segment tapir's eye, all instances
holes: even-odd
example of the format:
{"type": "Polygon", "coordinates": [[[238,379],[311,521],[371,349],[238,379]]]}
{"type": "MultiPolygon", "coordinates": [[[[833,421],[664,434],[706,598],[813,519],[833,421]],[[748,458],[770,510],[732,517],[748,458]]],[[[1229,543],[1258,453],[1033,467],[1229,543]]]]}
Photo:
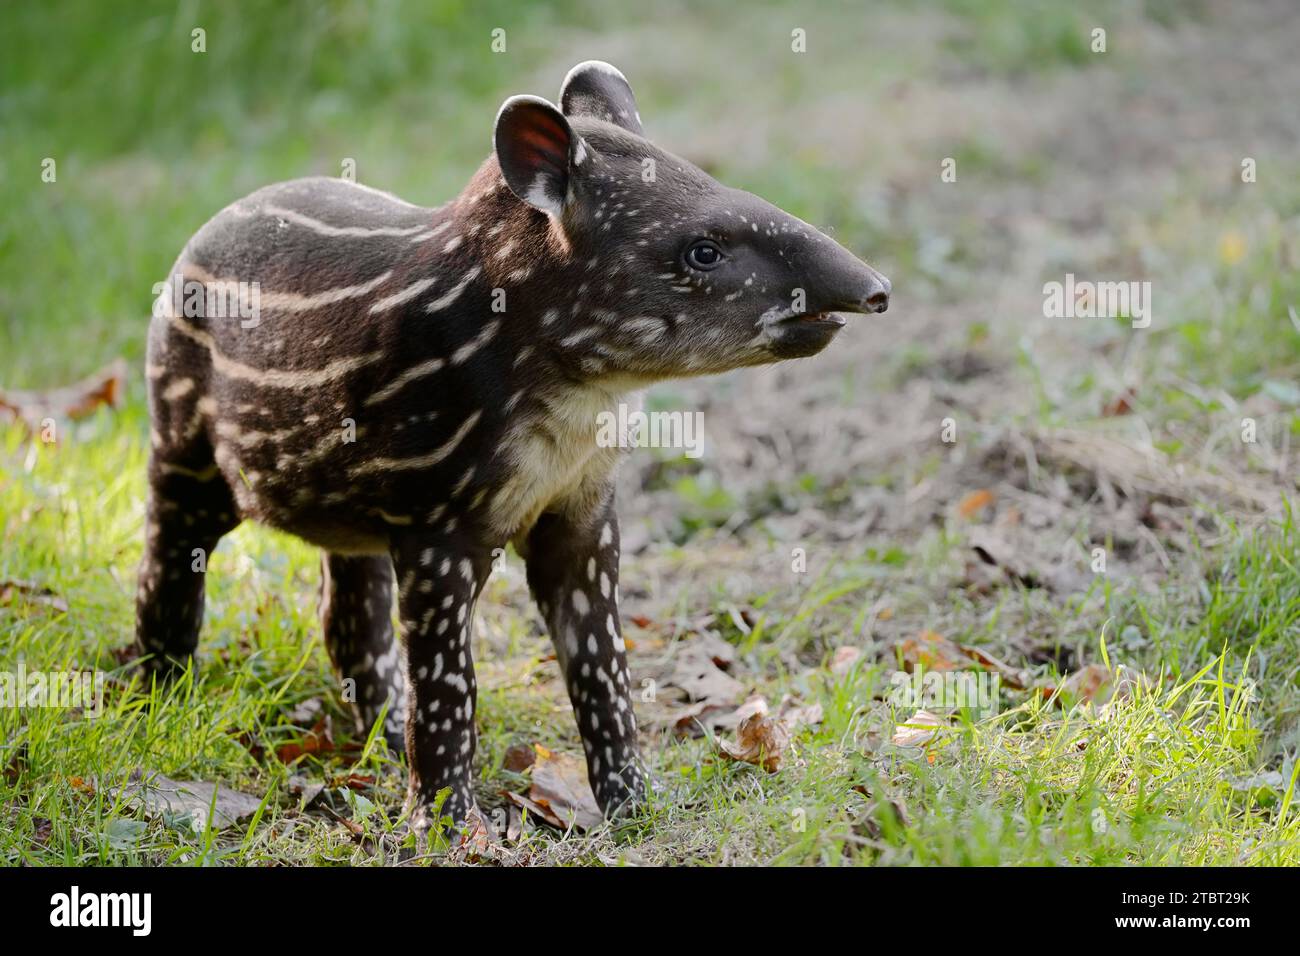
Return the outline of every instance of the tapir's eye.
{"type": "Polygon", "coordinates": [[[718,244],[710,240],[698,240],[689,247],[685,254],[685,259],[688,265],[695,269],[706,271],[716,268],[723,260],[723,254],[718,244]]]}

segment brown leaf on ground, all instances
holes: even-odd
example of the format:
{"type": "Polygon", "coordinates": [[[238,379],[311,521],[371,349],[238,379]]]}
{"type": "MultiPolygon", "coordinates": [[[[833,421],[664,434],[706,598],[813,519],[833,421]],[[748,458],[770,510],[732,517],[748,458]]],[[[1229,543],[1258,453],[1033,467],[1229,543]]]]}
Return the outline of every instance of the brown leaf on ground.
{"type": "Polygon", "coordinates": [[[246,748],[250,754],[256,761],[260,762],[265,755],[265,749],[252,733],[248,731],[235,731],[233,729],[227,733],[240,744],[246,748]]]}
{"type": "Polygon", "coordinates": [[[29,581],[13,579],[0,580],[0,605],[17,604],[39,604],[49,606],[60,612],[68,612],[68,603],[48,587],[29,581]]]}
{"type": "Polygon", "coordinates": [[[904,667],[909,673],[915,671],[918,666],[925,670],[938,671],[964,670],[970,667],[971,661],[956,643],[931,630],[923,630],[914,638],[905,638],[899,646],[904,667]]]}
{"type": "MultiPolygon", "coordinates": [[[[752,713],[754,700],[761,699],[761,695],[753,695],[737,708],[724,708],[707,702],[692,704],[670,715],[675,721],[674,730],[677,736],[703,736],[706,730],[721,731],[736,729],[742,721],[752,713]]],[[[783,696],[777,712],[777,717],[784,722],[789,730],[793,731],[800,727],[819,724],[823,718],[823,708],[819,702],[801,706],[790,694],[783,696]]]]}
{"type": "Polygon", "coordinates": [[[1131,414],[1136,398],[1134,389],[1126,389],[1105,405],[1102,410],[1102,417],[1116,417],[1131,414]]]}
{"type": "Polygon", "coordinates": [[[515,805],[510,805],[507,809],[507,821],[505,833],[505,838],[506,842],[513,843],[517,842],[520,838],[522,834],[523,820],[521,810],[515,805]]]}
{"type": "Polygon", "coordinates": [[[1048,553],[1033,529],[1003,525],[999,527],[979,527],[970,533],[971,558],[966,565],[967,582],[978,590],[986,591],[1008,581],[1028,589],[1045,588],[1059,594],[1068,594],[1087,589],[1091,583],[1091,575],[1063,560],[1060,555],[1048,553]]]}
{"type": "Polygon", "coordinates": [[[553,752],[539,746],[537,759],[530,770],[532,781],[527,797],[512,793],[506,793],[509,799],[557,828],[583,830],[594,828],[603,821],[603,816],[595,802],[588,779],[584,760],[577,756],[553,752]]]}
{"type": "Polygon", "coordinates": [[[565,823],[547,806],[537,803],[526,796],[513,792],[506,792],[504,796],[516,806],[527,811],[531,818],[542,821],[558,829],[566,829],[565,823]]]}
{"type": "Polygon", "coordinates": [[[831,672],[837,676],[843,676],[849,673],[861,656],[861,652],[859,648],[851,646],[840,646],[835,649],[830,665],[831,672]]]}
{"type": "Polygon", "coordinates": [[[918,666],[930,671],[947,671],[981,669],[997,673],[1005,684],[1014,689],[1024,689],[1029,679],[1025,671],[1012,667],[981,648],[959,644],[930,630],[924,630],[914,638],[907,638],[899,644],[904,668],[908,672],[914,672],[918,666]]]}
{"type": "Polygon", "coordinates": [[[736,657],[736,648],[716,633],[711,631],[705,631],[700,633],[692,639],[689,646],[697,653],[704,654],[720,669],[727,670],[734,664],[736,657]]]}
{"type": "Polygon", "coordinates": [[[461,829],[460,837],[449,855],[455,860],[467,862],[474,862],[492,857],[497,849],[489,827],[479,812],[475,811],[469,815],[461,829]]]}
{"type": "Polygon", "coordinates": [[[778,717],[784,721],[788,728],[792,731],[802,726],[814,726],[821,723],[824,715],[822,705],[816,702],[809,705],[798,705],[790,695],[785,695],[778,707],[778,717]]]}
{"type": "Polygon", "coordinates": [[[771,715],[764,697],[755,695],[747,700],[737,713],[740,717],[734,743],[718,738],[719,753],[725,758],[761,766],[769,773],[779,770],[785,752],[791,742],[790,729],[781,717],[771,715]]]}
{"type": "Polygon", "coordinates": [[[125,360],[119,359],[94,374],[72,385],[41,391],[0,390],[0,417],[21,422],[32,432],[40,432],[44,419],[51,418],[58,420],[75,420],[86,417],[101,406],[118,407],[124,392],[126,365],[125,360]]]}
{"type": "Polygon", "coordinates": [[[277,758],[284,763],[291,763],[308,754],[316,754],[321,755],[333,752],[335,748],[332,736],[332,727],[330,716],[326,714],[318,719],[311,729],[299,740],[282,744],[276,748],[277,758]]]}
{"type": "Polygon", "coordinates": [[[896,726],[891,742],[898,746],[909,747],[924,747],[934,739],[939,729],[948,725],[946,719],[923,709],[915,712],[905,724],[896,726]]]}
{"type": "Polygon", "coordinates": [[[987,489],[979,489],[964,496],[959,503],[957,509],[960,516],[967,520],[971,519],[991,505],[995,499],[993,492],[987,489]]]}
{"type": "MultiPolygon", "coordinates": [[[[1100,705],[1119,699],[1128,699],[1138,686],[1149,686],[1149,680],[1144,674],[1124,665],[1119,665],[1115,672],[1110,671],[1103,663],[1092,663],[1068,675],[1059,685],[1060,695],[1057,700],[1067,703],[1094,703],[1100,705]]],[[[1049,698],[1058,689],[1048,684],[1040,686],[1040,692],[1049,698]]]]}
{"type": "Polygon", "coordinates": [[[1030,678],[1025,670],[1015,668],[989,653],[981,648],[965,645],[958,645],[959,649],[966,655],[987,670],[997,673],[1004,684],[1013,689],[1022,690],[1027,686],[1030,678]]]}
{"type": "MultiPolygon", "coordinates": [[[[1059,686],[1060,695],[1076,701],[1087,702],[1095,700],[1110,683],[1111,677],[1109,670],[1102,663],[1092,663],[1066,676],[1059,686]]],[[[1058,687],[1047,685],[1042,688],[1047,697],[1057,692],[1058,687]]]]}
{"type": "Polygon", "coordinates": [[[106,792],[113,798],[121,797],[126,805],[143,811],[147,817],[156,817],[181,815],[189,818],[195,830],[204,830],[210,825],[217,830],[233,825],[255,813],[261,804],[260,798],[205,781],[176,781],[161,774],[136,771],[128,785],[121,788],[111,788],[106,792]]]}
{"type": "Polygon", "coordinates": [[[336,789],[345,788],[359,792],[368,790],[374,787],[376,779],[374,775],[351,773],[330,778],[329,786],[336,789]]]}
{"type": "Polygon", "coordinates": [[[744,694],[744,687],[740,682],[723,671],[716,662],[713,651],[707,644],[692,641],[683,646],[676,656],[673,672],[666,683],[679,688],[693,701],[702,701],[724,705],[734,704],[744,694]]]}
{"type": "Polygon", "coordinates": [[[299,809],[305,809],[316,801],[321,795],[325,788],[325,783],[318,781],[312,781],[305,777],[297,775],[293,775],[288,778],[287,787],[288,791],[291,795],[299,798],[299,809]]]}
{"type": "Polygon", "coordinates": [[[68,782],[72,789],[78,792],[91,796],[95,795],[96,789],[94,783],[79,776],[68,777],[68,782]]]}
{"type": "Polygon", "coordinates": [[[657,722],[661,725],[671,726],[674,735],[679,738],[703,736],[707,730],[716,729],[726,723],[733,713],[731,705],[715,701],[706,700],[691,703],[671,711],[657,722]]]}
{"type": "Polygon", "coordinates": [[[527,744],[515,744],[507,748],[503,758],[503,769],[517,773],[523,773],[537,761],[537,751],[533,745],[527,744]]]}

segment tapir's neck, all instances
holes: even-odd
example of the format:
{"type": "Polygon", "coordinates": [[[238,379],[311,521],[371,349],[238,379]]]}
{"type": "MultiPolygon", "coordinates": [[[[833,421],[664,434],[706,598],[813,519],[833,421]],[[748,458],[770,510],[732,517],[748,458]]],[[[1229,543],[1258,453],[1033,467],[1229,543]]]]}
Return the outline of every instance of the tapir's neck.
{"type": "Polygon", "coordinates": [[[466,251],[480,268],[483,281],[492,289],[523,286],[536,276],[545,276],[549,284],[562,289],[575,265],[573,251],[560,225],[548,216],[524,204],[509,190],[494,159],[489,158],[477,172],[465,189],[449,207],[456,232],[464,238],[466,251]]]}
{"type": "Polygon", "coordinates": [[[449,276],[454,288],[465,284],[461,304],[472,302],[484,310],[483,321],[497,321],[501,338],[513,338],[518,364],[507,375],[513,379],[521,372],[525,378],[621,395],[649,384],[643,377],[631,378],[617,371],[613,355],[601,347],[596,331],[610,315],[600,298],[607,283],[592,257],[581,257],[566,237],[560,223],[518,200],[504,183],[495,160],[489,159],[455,200],[433,212],[431,228],[439,231],[438,239],[406,267],[413,275],[426,270],[449,276]]]}

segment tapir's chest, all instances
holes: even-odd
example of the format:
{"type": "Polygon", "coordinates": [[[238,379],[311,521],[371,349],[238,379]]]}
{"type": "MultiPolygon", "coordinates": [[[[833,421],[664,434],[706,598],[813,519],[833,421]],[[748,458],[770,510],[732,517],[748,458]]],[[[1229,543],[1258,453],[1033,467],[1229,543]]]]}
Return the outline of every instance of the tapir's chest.
{"type": "Polygon", "coordinates": [[[640,409],[640,393],[622,396],[596,389],[577,390],[546,402],[538,412],[523,417],[508,431],[502,456],[507,464],[505,480],[494,490],[489,509],[489,520],[495,531],[511,541],[525,536],[544,511],[561,511],[579,514],[596,504],[606,488],[608,480],[624,454],[626,442],[601,441],[602,427],[608,416],[625,421],[629,410],[640,409]],[[620,418],[618,404],[629,406],[620,418]]]}

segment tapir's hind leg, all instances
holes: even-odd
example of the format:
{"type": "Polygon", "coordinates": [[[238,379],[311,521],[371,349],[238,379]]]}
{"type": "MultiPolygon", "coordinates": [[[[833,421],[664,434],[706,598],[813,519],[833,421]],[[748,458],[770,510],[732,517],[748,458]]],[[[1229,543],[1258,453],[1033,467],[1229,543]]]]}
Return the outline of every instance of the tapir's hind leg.
{"type": "Polygon", "coordinates": [[[382,734],[397,753],[404,753],[405,701],[406,693],[402,657],[396,642],[392,622],[393,572],[389,556],[349,556],[327,553],[322,558],[321,620],[325,644],[343,686],[344,698],[351,701],[362,732],[370,732],[386,703],[387,709],[382,734]]]}
{"type": "Polygon", "coordinates": [[[206,566],[221,537],[238,524],[237,510],[230,490],[214,462],[196,467],[192,456],[182,465],[165,459],[155,450],[150,459],[145,546],[139,570],[136,609],[136,641],[142,653],[147,655],[146,668],[162,675],[184,667],[195,652],[204,611],[206,566]]]}

